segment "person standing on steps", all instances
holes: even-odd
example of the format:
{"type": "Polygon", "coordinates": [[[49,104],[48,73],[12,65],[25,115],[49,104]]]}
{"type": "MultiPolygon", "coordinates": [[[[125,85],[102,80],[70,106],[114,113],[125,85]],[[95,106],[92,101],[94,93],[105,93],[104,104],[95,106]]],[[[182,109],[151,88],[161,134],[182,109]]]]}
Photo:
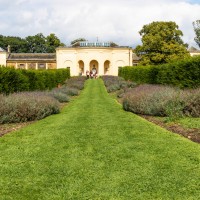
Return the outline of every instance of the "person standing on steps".
{"type": "Polygon", "coordinates": [[[90,78],[92,79],[93,78],[93,74],[91,70],[90,72],[90,78]]]}
{"type": "Polygon", "coordinates": [[[97,71],[95,67],[93,67],[92,72],[94,78],[98,77],[97,76],[97,71]]]}
{"type": "Polygon", "coordinates": [[[91,78],[90,77],[90,73],[87,69],[86,74],[87,79],[91,78]]]}

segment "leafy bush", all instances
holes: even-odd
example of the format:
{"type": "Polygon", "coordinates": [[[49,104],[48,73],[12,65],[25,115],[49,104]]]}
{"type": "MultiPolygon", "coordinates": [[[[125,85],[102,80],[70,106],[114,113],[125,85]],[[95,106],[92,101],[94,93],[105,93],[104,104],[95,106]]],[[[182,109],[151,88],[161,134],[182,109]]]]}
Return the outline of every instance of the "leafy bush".
{"type": "Polygon", "coordinates": [[[161,65],[153,66],[146,66],[128,67],[124,67],[119,69],[119,76],[124,78],[126,80],[130,80],[141,84],[142,83],[158,84],[169,85],[177,86],[181,88],[196,88],[200,86],[200,56],[196,56],[191,58],[171,63],[161,65]]]}
{"type": "Polygon", "coordinates": [[[41,92],[22,92],[20,93],[15,93],[7,96],[1,95],[0,96],[0,123],[12,123],[29,121],[38,120],[53,114],[59,113],[59,104],[57,100],[52,97],[41,92]]]}

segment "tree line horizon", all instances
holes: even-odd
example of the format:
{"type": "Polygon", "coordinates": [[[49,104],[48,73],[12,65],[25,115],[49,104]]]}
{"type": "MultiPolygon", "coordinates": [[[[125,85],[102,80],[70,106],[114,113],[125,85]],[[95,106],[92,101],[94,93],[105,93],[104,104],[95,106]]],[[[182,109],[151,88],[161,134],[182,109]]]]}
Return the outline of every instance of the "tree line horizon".
{"type": "MultiPolygon", "coordinates": [[[[163,21],[154,21],[151,23],[143,26],[143,27],[139,32],[141,39],[142,44],[137,46],[133,51],[141,58],[140,63],[142,65],[158,64],[167,63],[176,60],[181,59],[188,58],[190,55],[187,49],[188,44],[183,42],[181,38],[183,36],[183,32],[181,31],[176,23],[172,21],[167,22],[163,21]]],[[[33,36],[28,36],[24,38],[13,36],[6,36],[0,35],[0,45],[3,49],[7,49],[10,44],[11,52],[16,53],[56,53],[56,47],[65,46],[55,34],[51,33],[45,37],[41,32],[33,36]]],[[[200,20],[197,20],[192,23],[194,28],[195,36],[194,40],[200,48],[200,20]]],[[[70,42],[71,46],[77,47],[79,42],[84,41],[88,41],[84,38],[79,38],[70,42]]],[[[118,46],[116,43],[112,42],[112,47],[118,46]]]]}

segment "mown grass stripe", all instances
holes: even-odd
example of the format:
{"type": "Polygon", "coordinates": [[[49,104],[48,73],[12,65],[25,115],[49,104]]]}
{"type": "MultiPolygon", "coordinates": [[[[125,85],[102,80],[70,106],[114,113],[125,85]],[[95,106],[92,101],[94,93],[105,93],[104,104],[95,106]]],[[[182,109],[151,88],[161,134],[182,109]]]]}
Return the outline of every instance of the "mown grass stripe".
{"type": "Polygon", "coordinates": [[[113,99],[108,95],[101,80],[87,80],[85,88],[81,95],[63,109],[61,114],[48,117],[17,132],[12,133],[0,138],[0,199],[70,199],[182,199],[200,199],[200,149],[199,145],[179,136],[173,134],[131,113],[123,111],[121,106],[113,99]]]}

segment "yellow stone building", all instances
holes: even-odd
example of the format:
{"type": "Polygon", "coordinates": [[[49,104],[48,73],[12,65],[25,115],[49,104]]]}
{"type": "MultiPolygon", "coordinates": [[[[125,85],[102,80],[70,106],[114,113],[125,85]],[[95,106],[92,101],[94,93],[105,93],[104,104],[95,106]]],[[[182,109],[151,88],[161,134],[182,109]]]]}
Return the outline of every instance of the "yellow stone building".
{"type": "Polygon", "coordinates": [[[0,48],[0,65],[11,66],[16,68],[27,69],[49,69],[70,68],[70,72],[72,76],[74,76],[82,74],[86,74],[87,69],[90,71],[95,68],[98,75],[118,75],[118,67],[131,66],[133,61],[132,58],[132,48],[128,47],[112,47],[109,42],[102,43],[98,42],[82,42],[76,47],[61,47],[56,49],[56,53],[11,53],[9,49],[7,52],[0,48]]]}
{"type": "MultiPolygon", "coordinates": [[[[85,75],[87,70],[90,71],[94,68],[96,70],[98,75],[118,75],[118,68],[120,67],[137,65],[140,59],[133,53],[132,48],[128,47],[120,46],[113,46],[108,42],[103,43],[101,42],[79,42],[78,46],[68,47],[61,47],[56,49],[56,53],[11,53],[9,47],[7,52],[0,47],[0,65],[8,66],[12,66],[16,68],[27,69],[50,69],[69,68],[70,70],[71,76],[81,75],[79,74],[85,75]]],[[[189,49],[191,56],[200,55],[200,51],[193,48],[189,49]]]]}
{"type": "Polygon", "coordinates": [[[96,69],[98,75],[118,75],[118,67],[129,66],[133,65],[132,64],[132,48],[128,47],[112,47],[111,48],[110,43],[102,43],[96,42],[92,43],[86,42],[80,42],[79,46],[77,47],[67,47],[57,48],[56,53],[57,64],[57,68],[70,68],[70,71],[71,75],[85,74],[87,70],[90,71],[93,69],[96,69]]]}

